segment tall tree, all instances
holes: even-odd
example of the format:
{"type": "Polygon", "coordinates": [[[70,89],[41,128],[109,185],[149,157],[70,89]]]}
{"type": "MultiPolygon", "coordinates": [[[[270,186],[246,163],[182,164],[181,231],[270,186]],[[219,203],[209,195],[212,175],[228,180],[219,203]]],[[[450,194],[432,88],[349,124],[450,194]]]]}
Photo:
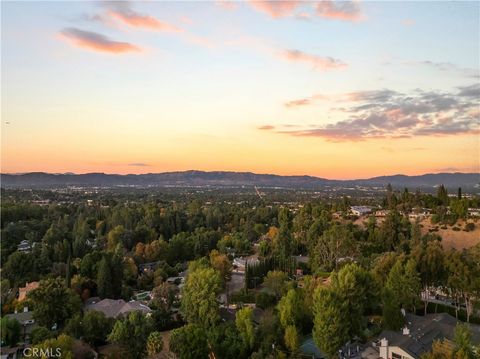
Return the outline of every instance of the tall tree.
{"type": "Polygon", "coordinates": [[[188,325],[172,330],[169,345],[171,351],[181,359],[204,359],[208,358],[209,350],[205,330],[194,324],[188,324],[188,325]]]}
{"type": "Polygon", "coordinates": [[[108,339],[111,342],[119,344],[122,348],[126,357],[136,359],[144,358],[146,351],[146,345],[149,333],[151,332],[151,326],[149,320],[141,312],[135,311],[129,313],[127,317],[116,321],[111,333],[109,334],[108,339]]]}
{"type": "Polygon", "coordinates": [[[313,337],[316,345],[333,359],[337,354],[337,350],[349,340],[349,331],[347,318],[349,314],[343,308],[341,299],[335,291],[321,287],[319,287],[315,292],[313,312],[314,310],[314,320],[313,337]]]}
{"type": "Polygon", "coordinates": [[[254,344],[255,338],[255,329],[253,323],[253,311],[251,307],[246,307],[239,310],[236,314],[236,318],[235,323],[238,331],[244,342],[247,347],[252,348],[254,344]]]}
{"type": "Polygon", "coordinates": [[[50,328],[55,324],[59,327],[63,326],[66,320],[71,317],[76,313],[80,312],[81,308],[81,301],[79,296],[74,292],[66,287],[62,278],[49,278],[51,279],[41,280],[38,288],[28,293],[27,297],[31,300],[35,309],[34,312],[34,317],[39,324],[50,328]]]}
{"type": "Polygon", "coordinates": [[[183,315],[189,323],[197,324],[206,329],[215,325],[219,320],[217,296],[221,289],[221,279],[219,273],[212,268],[203,268],[201,267],[193,271],[189,272],[182,294],[181,307],[183,315]]]}

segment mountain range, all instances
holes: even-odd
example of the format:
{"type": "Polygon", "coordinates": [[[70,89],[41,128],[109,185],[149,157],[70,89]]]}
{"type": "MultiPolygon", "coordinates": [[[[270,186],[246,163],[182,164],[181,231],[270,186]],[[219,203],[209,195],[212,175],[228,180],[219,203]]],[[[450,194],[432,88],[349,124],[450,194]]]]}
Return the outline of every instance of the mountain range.
{"type": "Polygon", "coordinates": [[[431,188],[442,184],[449,188],[460,188],[467,189],[480,188],[480,173],[440,173],[409,176],[400,174],[388,176],[375,177],[366,179],[344,180],[334,180],[311,176],[286,176],[270,174],[257,174],[249,172],[238,172],[216,171],[211,172],[191,170],[189,171],[122,175],[116,174],[95,173],[77,174],[70,173],[56,174],[41,172],[35,172],[19,174],[0,174],[1,187],[32,188],[42,188],[68,186],[89,186],[110,187],[125,186],[154,187],[176,186],[180,187],[199,186],[213,186],[228,187],[249,186],[295,188],[313,189],[317,188],[362,186],[369,187],[383,187],[390,183],[393,187],[422,188],[431,188]]]}

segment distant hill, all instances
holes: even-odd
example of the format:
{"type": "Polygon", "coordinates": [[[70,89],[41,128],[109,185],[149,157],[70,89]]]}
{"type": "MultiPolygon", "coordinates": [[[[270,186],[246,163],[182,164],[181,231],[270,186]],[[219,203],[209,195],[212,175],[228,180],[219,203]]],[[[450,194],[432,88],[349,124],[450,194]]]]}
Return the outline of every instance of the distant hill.
{"type": "Polygon", "coordinates": [[[480,188],[480,173],[441,173],[416,176],[397,175],[376,177],[368,179],[346,180],[332,180],[310,176],[283,176],[271,174],[257,174],[249,172],[231,172],[217,171],[209,172],[192,170],[190,171],[123,175],[98,173],[76,174],[53,174],[41,172],[36,172],[21,174],[1,174],[1,187],[40,188],[67,186],[96,186],[105,187],[128,186],[154,187],[175,186],[220,186],[229,187],[248,186],[298,188],[313,189],[327,186],[340,187],[362,186],[371,187],[385,187],[388,183],[397,188],[401,187],[416,188],[430,188],[443,184],[449,188],[461,187],[465,189],[480,188]]]}

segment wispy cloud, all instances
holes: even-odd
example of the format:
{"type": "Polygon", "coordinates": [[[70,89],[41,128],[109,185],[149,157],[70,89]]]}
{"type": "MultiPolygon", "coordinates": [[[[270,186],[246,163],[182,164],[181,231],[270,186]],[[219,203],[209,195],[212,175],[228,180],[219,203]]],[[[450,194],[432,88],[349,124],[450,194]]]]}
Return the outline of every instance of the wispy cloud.
{"type": "Polygon", "coordinates": [[[171,32],[180,32],[184,30],[172,24],[160,20],[152,16],[139,13],[132,8],[129,2],[125,1],[116,1],[114,2],[108,2],[102,3],[107,7],[107,11],[110,16],[132,27],[150,29],[148,30],[171,32]]]}
{"type": "Polygon", "coordinates": [[[146,163],[138,162],[134,163],[129,163],[128,166],[137,167],[150,167],[151,165],[146,163]]]}
{"type": "Polygon", "coordinates": [[[316,4],[316,14],[322,18],[338,20],[347,21],[357,21],[362,20],[365,18],[361,11],[358,1],[344,1],[322,0],[316,4]]]}
{"type": "Polygon", "coordinates": [[[60,35],[69,42],[75,46],[88,49],[93,51],[117,54],[131,52],[138,52],[142,50],[137,46],[127,42],[122,42],[113,40],[101,34],[82,30],[75,28],[66,28],[60,31],[60,35]]]}
{"type": "MultiPolygon", "coordinates": [[[[362,91],[329,97],[345,103],[345,107],[337,108],[331,108],[337,115],[344,116],[344,120],[324,125],[305,126],[302,128],[293,130],[285,126],[269,129],[277,133],[287,134],[292,136],[321,137],[331,141],[358,141],[377,138],[407,138],[415,136],[442,136],[480,133],[479,113],[474,110],[478,108],[478,99],[480,95],[480,88],[478,85],[462,87],[455,93],[448,93],[417,90],[411,94],[405,94],[387,89],[375,91],[362,91]]],[[[314,97],[289,102],[284,105],[297,106],[308,105],[314,97]]]]}
{"type": "Polygon", "coordinates": [[[255,9],[261,12],[265,13],[269,15],[273,18],[279,18],[283,17],[292,16],[297,8],[301,2],[299,1],[287,1],[289,0],[282,1],[250,0],[249,1],[250,5],[255,9]]]}
{"type": "Polygon", "coordinates": [[[264,126],[259,126],[258,129],[261,130],[274,130],[275,128],[275,126],[269,125],[262,125],[264,126]]]}
{"type": "Polygon", "coordinates": [[[305,63],[311,65],[313,69],[318,70],[329,70],[342,68],[347,67],[347,64],[338,59],[330,57],[324,57],[316,55],[309,54],[299,50],[293,49],[284,50],[281,54],[281,57],[288,61],[305,63]]]}
{"type": "Polygon", "coordinates": [[[416,24],[416,21],[412,19],[403,19],[402,21],[401,19],[401,24],[405,26],[412,26],[416,24]]]}

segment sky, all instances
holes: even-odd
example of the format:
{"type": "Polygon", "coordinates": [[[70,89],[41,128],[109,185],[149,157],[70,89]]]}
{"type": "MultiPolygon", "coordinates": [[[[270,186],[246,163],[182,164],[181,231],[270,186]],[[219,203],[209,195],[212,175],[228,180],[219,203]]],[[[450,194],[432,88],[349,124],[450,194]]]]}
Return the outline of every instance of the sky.
{"type": "Polygon", "coordinates": [[[1,1],[1,169],[3,173],[43,172],[62,173],[66,172],[149,173],[195,169],[206,170],[246,171],[287,175],[311,175],[328,178],[349,179],[401,173],[410,175],[441,172],[480,172],[480,2],[308,1],[247,1],[143,2],[1,1]]]}

